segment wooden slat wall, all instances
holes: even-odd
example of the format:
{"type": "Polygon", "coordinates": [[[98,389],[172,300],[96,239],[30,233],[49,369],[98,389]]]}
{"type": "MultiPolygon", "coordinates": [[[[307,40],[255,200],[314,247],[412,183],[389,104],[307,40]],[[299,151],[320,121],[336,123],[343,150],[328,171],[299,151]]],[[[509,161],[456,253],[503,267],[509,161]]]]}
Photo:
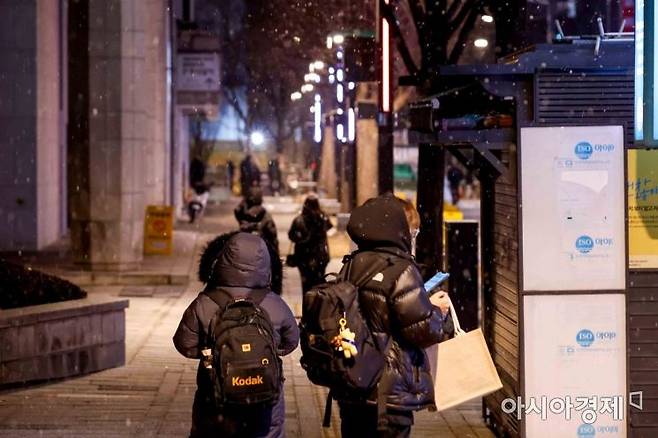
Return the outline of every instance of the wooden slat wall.
{"type": "MultiPolygon", "coordinates": [[[[575,71],[571,74],[561,73],[539,73],[536,79],[537,90],[536,111],[538,122],[557,125],[577,122],[585,124],[589,121],[609,120],[611,124],[622,122],[626,124],[625,140],[627,148],[634,146],[633,127],[634,90],[633,71],[629,69],[610,74],[575,71]]],[[[629,365],[629,381],[630,391],[644,391],[644,409],[640,411],[631,409],[629,437],[634,438],[658,438],[658,273],[636,271],[631,272],[627,314],[629,365]]]]}
{"type": "Polygon", "coordinates": [[[506,398],[516,399],[520,392],[518,363],[519,365],[518,270],[519,263],[518,250],[517,193],[515,156],[505,151],[501,158],[510,171],[508,175],[497,178],[494,184],[494,229],[493,292],[487,301],[488,309],[486,326],[488,339],[493,359],[503,383],[503,389],[485,398],[485,404],[491,411],[493,422],[501,436],[519,436],[519,423],[515,416],[503,413],[500,408],[502,401],[506,398]]]}
{"type": "Polygon", "coordinates": [[[638,411],[631,408],[631,438],[653,438],[658,437],[658,273],[650,272],[632,271],[630,277],[630,287],[628,293],[628,349],[630,356],[630,391],[643,391],[643,411],[638,411]]]}
{"type": "Polygon", "coordinates": [[[543,124],[559,125],[561,123],[579,123],[586,124],[590,121],[595,121],[599,124],[603,121],[608,121],[612,124],[625,123],[627,128],[625,135],[626,147],[634,145],[634,80],[633,71],[629,69],[611,73],[580,71],[574,71],[570,74],[563,72],[543,72],[536,75],[536,96],[535,107],[536,121],[543,124]]]}

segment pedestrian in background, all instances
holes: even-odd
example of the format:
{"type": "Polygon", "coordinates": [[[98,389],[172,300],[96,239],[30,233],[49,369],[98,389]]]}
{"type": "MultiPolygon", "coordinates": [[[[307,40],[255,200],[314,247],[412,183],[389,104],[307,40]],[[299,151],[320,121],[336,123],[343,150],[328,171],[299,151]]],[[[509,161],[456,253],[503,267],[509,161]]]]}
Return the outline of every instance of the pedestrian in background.
{"type": "Polygon", "coordinates": [[[279,159],[276,157],[269,161],[268,166],[268,173],[270,184],[270,188],[272,195],[279,195],[281,191],[281,182],[282,178],[279,159]]]}
{"type": "Polygon", "coordinates": [[[227,181],[229,192],[232,192],[235,172],[235,165],[232,160],[228,160],[226,164],[226,169],[227,181]]]}
{"type": "Polygon", "coordinates": [[[245,197],[248,193],[251,187],[260,187],[261,172],[257,165],[250,154],[247,154],[240,164],[240,173],[241,195],[245,197]]]}
{"type": "Polygon", "coordinates": [[[276,226],[272,217],[267,211],[263,205],[263,195],[262,190],[258,187],[251,187],[239,205],[235,208],[234,213],[235,217],[238,222],[240,231],[257,234],[265,240],[266,244],[270,246],[279,258],[279,246],[276,226]]]}
{"type": "MultiPolygon", "coordinates": [[[[193,402],[191,438],[219,436],[262,437],[283,437],[285,414],[283,387],[283,376],[281,375],[278,397],[273,404],[218,405],[215,391],[216,385],[203,361],[204,351],[222,333],[213,333],[213,328],[219,326],[223,310],[217,302],[220,294],[228,303],[238,299],[256,302],[259,307],[266,312],[273,329],[272,336],[276,345],[276,352],[280,357],[291,353],[298,345],[299,333],[296,321],[290,309],[281,297],[269,291],[271,274],[269,253],[263,240],[256,236],[239,232],[220,236],[209,243],[202,254],[199,267],[199,279],[206,284],[204,289],[185,311],[173,339],[175,347],[183,356],[193,359],[200,359],[197,375],[197,388],[193,402]]],[[[252,346],[253,339],[238,340],[252,346]]],[[[217,376],[228,370],[217,370],[217,376]]]]}
{"type": "Polygon", "coordinates": [[[302,289],[304,293],[313,287],[324,282],[325,270],[330,259],[327,238],[327,232],[333,226],[328,217],[322,210],[317,195],[311,194],[305,200],[301,214],[294,219],[288,234],[290,240],[295,244],[293,258],[300,273],[302,284],[302,289]]]}

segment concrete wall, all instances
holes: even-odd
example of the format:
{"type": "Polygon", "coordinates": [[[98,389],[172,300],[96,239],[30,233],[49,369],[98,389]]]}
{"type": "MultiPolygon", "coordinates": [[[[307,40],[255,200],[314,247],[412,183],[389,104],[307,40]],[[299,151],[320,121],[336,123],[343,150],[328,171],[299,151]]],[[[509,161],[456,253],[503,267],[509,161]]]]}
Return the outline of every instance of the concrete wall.
{"type": "Polygon", "coordinates": [[[61,141],[65,127],[60,118],[61,92],[60,63],[60,1],[47,1],[26,0],[22,1],[3,1],[0,5],[0,100],[0,250],[39,249],[55,241],[60,237],[62,229],[62,194],[60,190],[64,157],[61,153],[61,141]]]}
{"type": "Polygon", "coordinates": [[[167,50],[169,39],[167,0],[145,0],[145,4],[147,20],[144,24],[145,46],[145,75],[148,79],[144,85],[149,96],[146,108],[146,127],[147,133],[145,147],[145,182],[144,195],[146,204],[166,204],[169,200],[170,183],[169,179],[171,158],[169,152],[171,148],[169,121],[170,102],[168,101],[169,89],[167,66],[167,50]]]}
{"type": "Polygon", "coordinates": [[[319,190],[327,197],[332,198],[336,198],[338,193],[337,189],[336,160],[335,135],[333,131],[333,122],[327,122],[324,128],[321,159],[318,186],[319,190]]]}
{"type": "Polygon", "coordinates": [[[88,50],[88,58],[80,69],[79,75],[87,75],[88,85],[81,85],[79,92],[88,96],[88,102],[79,109],[71,109],[72,119],[81,119],[89,122],[88,145],[83,135],[75,153],[74,164],[70,171],[78,175],[88,175],[88,180],[82,181],[80,190],[71,195],[72,220],[71,225],[72,246],[76,261],[96,269],[128,269],[136,267],[142,259],[143,230],[146,204],[164,204],[168,191],[168,143],[167,44],[167,9],[165,0],[134,1],[130,0],[88,0],[88,41],[83,43],[88,50]]]}
{"type": "Polygon", "coordinates": [[[357,181],[356,202],[357,206],[362,204],[367,200],[378,195],[378,137],[378,129],[376,120],[372,119],[358,119],[356,123],[356,135],[357,141],[356,145],[357,165],[356,177],[357,181]]]}
{"type": "Polygon", "coordinates": [[[128,300],[121,300],[92,297],[91,298],[6,310],[0,315],[0,385],[52,379],[84,374],[125,364],[125,310],[128,306],[128,300]]]}
{"type": "Polygon", "coordinates": [[[66,194],[61,191],[61,182],[66,159],[61,155],[61,143],[65,129],[61,119],[62,103],[62,86],[61,67],[63,54],[61,49],[60,6],[59,1],[37,1],[37,43],[36,50],[37,84],[36,119],[37,129],[36,158],[37,230],[37,248],[41,248],[59,239],[62,227],[62,210],[64,206],[63,200],[66,194]]]}

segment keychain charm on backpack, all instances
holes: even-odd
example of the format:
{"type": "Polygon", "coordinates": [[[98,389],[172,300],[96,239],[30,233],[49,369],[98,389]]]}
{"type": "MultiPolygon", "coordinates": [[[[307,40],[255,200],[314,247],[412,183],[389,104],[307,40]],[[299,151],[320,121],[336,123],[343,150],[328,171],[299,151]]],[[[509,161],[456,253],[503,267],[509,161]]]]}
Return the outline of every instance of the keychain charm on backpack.
{"type": "Polygon", "coordinates": [[[340,352],[342,351],[346,359],[349,359],[354,356],[358,355],[358,350],[355,343],[356,334],[346,327],[348,323],[344,317],[339,320],[340,329],[339,334],[332,339],[332,344],[336,350],[340,352]]]}

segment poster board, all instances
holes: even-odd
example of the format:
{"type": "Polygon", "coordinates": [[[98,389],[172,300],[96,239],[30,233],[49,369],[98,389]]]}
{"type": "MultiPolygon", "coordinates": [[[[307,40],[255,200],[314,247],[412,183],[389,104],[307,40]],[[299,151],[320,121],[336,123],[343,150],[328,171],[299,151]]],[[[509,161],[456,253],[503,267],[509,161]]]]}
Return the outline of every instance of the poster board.
{"type": "Polygon", "coordinates": [[[146,209],[144,232],[144,255],[171,255],[173,250],[173,207],[169,206],[148,205],[146,209]]]}
{"type": "Polygon", "coordinates": [[[625,183],[623,128],[619,126],[565,126],[561,127],[535,127],[521,128],[520,141],[520,154],[523,290],[527,292],[599,290],[624,290],[626,282],[625,183]]]}
{"type": "Polygon", "coordinates": [[[626,437],[627,374],[626,367],[626,310],[624,294],[571,294],[567,295],[524,295],[524,387],[522,416],[526,419],[526,438],[581,436],[626,437]],[[565,400],[563,412],[557,414],[556,403],[551,407],[550,400],[565,400]],[[576,398],[587,398],[590,404],[578,410],[581,401],[576,398]],[[526,412],[531,403],[543,412],[526,412]],[[575,405],[567,410],[569,400],[575,405]],[[569,409],[571,420],[566,419],[569,409]],[[609,407],[615,408],[609,413],[609,407]],[[544,397],[546,401],[542,407],[544,397]]]}
{"type": "Polygon", "coordinates": [[[629,251],[629,269],[658,269],[658,150],[653,150],[628,150],[628,171],[627,176],[629,251]]]}

